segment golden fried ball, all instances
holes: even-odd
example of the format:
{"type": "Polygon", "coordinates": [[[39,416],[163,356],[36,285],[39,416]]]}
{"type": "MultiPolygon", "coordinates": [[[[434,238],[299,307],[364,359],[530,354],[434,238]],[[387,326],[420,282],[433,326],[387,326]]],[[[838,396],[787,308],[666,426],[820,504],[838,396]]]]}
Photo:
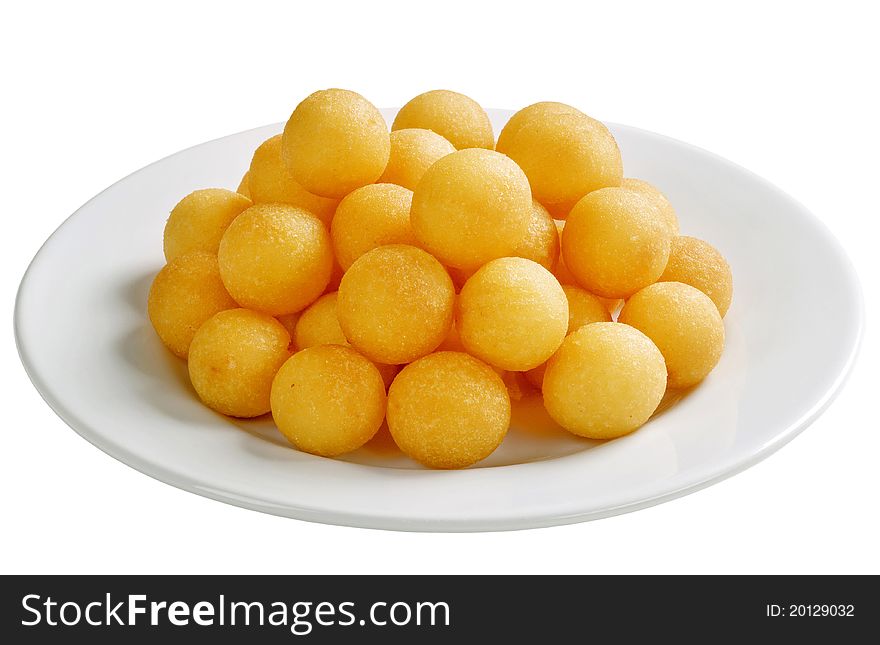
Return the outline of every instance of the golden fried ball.
{"type": "Polygon", "coordinates": [[[559,260],[560,237],[555,222],[547,210],[537,201],[533,200],[531,214],[527,234],[514,251],[512,255],[532,260],[552,271],[559,260]]]}
{"type": "Polygon", "coordinates": [[[559,346],[566,334],[569,314],[567,298],[562,288],[552,274],[536,262],[522,258],[508,257],[491,261],[478,270],[467,282],[462,289],[457,302],[455,324],[463,344],[468,352],[496,367],[508,370],[522,371],[532,369],[547,360],[559,346]]]}
{"type": "Polygon", "coordinates": [[[579,287],[571,285],[563,285],[562,287],[569,305],[569,313],[567,333],[569,334],[587,324],[598,322],[611,322],[611,316],[605,303],[602,299],[579,287]]]}
{"type": "Polygon", "coordinates": [[[252,205],[251,200],[239,193],[223,189],[205,189],[195,191],[182,199],[172,210],[164,228],[164,252],[167,261],[194,251],[204,251],[216,254],[224,232],[237,216],[252,205]]]}
{"type": "Polygon", "coordinates": [[[186,358],[192,338],[202,324],[218,312],[238,306],[226,290],[221,280],[217,257],[201,250],[174,258],[157,274],[150,288],[148,299],[148,314],[154,328],[162,341],[173,353],[182,358],[186,358]]]}
{"type": "Polygon", "coordinates": [[[242,306],[274,315],[293,313],[304,308],[322,294],[330,279],[333,262],[332,247],[329,234],[323,224],[306,210],[283,204],[257,204],[240,215],[227,230],[221,242],[218,256],[223,283],[236,301],[242,306]]]}
{"type": "MultiPolygon", "coordinates": [[[[552,272],[560,261],[560,249],[561,239],[555,222],[550,216],[547,210],[537,201],[533,200],[532,210],[526,235],[512,252],[511,256],[529,259],[540,264],[552,272]]],[[[479,267],[466,270],[450,267],[449,272],[455,286],[459,290],[479,267]]]]}
{"type": "Polygon", "coordinates": [[[679,389],[692,386],[704,379],[719,361],[724,346],[725,332],[719,311],[711,299],[696,288],[680,282],[659,282],[641,290],[628,299],[620,313],[619,320],[640,330],[656,344],[664,356],[668,372],[668,384],[670,388],[679,389]]]}
{"type": "MultiPolygon", "coordinates": [[[[560,239],[560,254],[552,272],[559,282],[563,285],[578,285],[577,280],[565,264],[561,248],[561,240],[565,222],[559,220],[555,220],[560,239]]],[[[600,296],[595,296],[604,303],[609,313],[614,314],[623,304],[623,299],[617,298],[608,298],[600,296]]]]}
{"type": "Polygon", "coordinates": [[[632,178],[624,178],[619,187],[638,192],[649,199],[658,209],[661,216],[666,222],[674,236],[679,234],[679,223],[674,209],[669,201],[661,191],[652,184],[644,180],[632,178]]]}
{"type": "Polygon", "coordinates": [[[415,245],[416,241],[410,223],[410,209],[413,193],[408,189],[392,183],[382,183],[365,186],[349,193],[339,204],[330,229],[335,256],[343,270],[347,270],[356,259],[365,253],[379,246],[391,244],[404,244],[415,245]]]}
{"type": "Polygon", "coordinates": [[[400,109],[392,124],[392,131],[415,128],[431,130],[448,140],[456,149],[479,148],[494,149],[495,140],[491,123],[485,110],[474,100],[462,94],[447,90],[434,90],[416,96],[400,109]]]}
{"type": "MultiPolygon", "coordinates": [[[[338,321],[337,310],[337,292],[331,292],[322,296],[302,312],[297,322],[293,334],[294,346],[299,350],[319,345],[334,344],[346,346],[350,345],[343,333],[338,321]]],[[[398,370],[398,366],[374,363],[379,372],[387,389],[398,370]]]]}
{"type": "Polygon", "coordinates": [[[490,455],[505,437],[510,421],[510,401],[507,389],[500,376],[490,367],[465,353],[453,352],[438,352],[420,359],[403,368],[390,387],[388,395],[387,420],[389,429],[396,443],[404,453],[428,467],[437,468],[462,468],[473,464],[490,455]]]}
{"type": "Polygon", "coordinates": [[[711,298],[716,305],[722,318],[726,313],[731,303],[733,289],[732,273],[729,265],[720,252],[707,242],[693,237],[679,236],[673,239],[668,264],[658,281],[667,282],[681,282],[695,287],[711,298]]]}
{"type": "Polygon", "coordinates": [[[339,89],[329,89],[313,93],[297,106],[285,126],[282,141],[282,152],[285,163],[295,181],[309,192],[325,197],[341,198],[356,188],[375,182],[382,174],[388,162],[390,151],[390,140],[387,125],[378,109],[358,93],[339,89]]]}
{"type": "Polygon", "coordinates": [[[563,103],[546,101],[536,103],[521,109],[512,115],[499,134],[495,149],[507,155],[508,146],[523,125],[533,118],[539,118],[555,114],[577,114],[584,115],[581,111],[569,105],[563,103]]]}
{"type": "Polygon", "coordinates": [[[416,188],[412,200],[411,223],[416,236],[422,246],[445,264],[460,269],[473,270],[492,259],[511,255],[527,235],[532,214],[532,201],[528,180],[519,167],[507,157],[491,150],[467,149],[443,157],[429,168],[416,188]]]}
{"type": "Polygon", "coordinates": [[[410,362],[433,351],[447,335],[452,322],[455,295],[451,279],[441,264],[429,254],[418,248],[406,245],[389,245],[373,249],[356,260],[342,278],[337,299],[337,313],[340,326],[351,345],[373,361],[389,364],[401,364],[410,362]]]}
{"type": "Polygon", "coordinates": [[[552,113],[539,113],[525,119],[503,147],[503,151],[519,165],[528,177],[534,197],[544,205],[574,202],[590,192],[606,187],[619,185],[623,174],[620,152],[612,135],[603,124],[579,112],[556,112],[552,113]]]}
{"type": "Polygon", "coordinates": [[[300,350],[323,344],[332,344],[349,345],[343,333],[338,321],[336,309],[337,305],[337,292],[332,292],[323,295],[301,312],[294,334],[295,347],[300,350]]]}
{"type": "Polygon", "coordinates": [[[562,253],[567,267],[580,285],[595,294],[609,298],[624,298],[657,280],[665,268],[669,255],[672,235],[666,224],[658,215],[657,210],[648,199],[636,192],[619,188],[604,188],[591,193],[579,201],[567,218],[562,238],[562,253]]]}
{"type": "Polygon", "coordinates": [[[600,322],[583,326],[568,336],[548,364],[543,380],[542,392],[546,409],[555,421],[574,434],[595,439],[610,439],[630,433],[646,422],[657,408],[666,390],[666,368],[662,354],[648,337],[633,327],[613,322],[600,322]]]}
{"type": "Polygon", "coordinates": [[[253,203],[284,203],[304,209],[317,216],[328,228],[339,200],[320,196],[310,193],[294,180],[292,175],[284,163],[282,157],[282,134],[270,138],[260,145],[254,153],[248,173],[248,189],[253,203]]]}
{"type": "Polygon", "coordinates": [[[259,416],[270,411],[270,392],[274,375],[289,356],[290,337],[283,325],[272,317],[246,309],[232,309],[216,314],[203,324],[194,337],[190,348],[188,365],[191,381],[198,395],[207,406],[226,415],[245,418],[259,416]]]}
{"type": "Polygon", "coordinates": [[[408,128],[390,132],[391,145],[390,158],[384,172],[378,181],[397,184],[406,188],[413,190],[427,169],[439,159],[455,151],[455,147],[440,135],[430,130],[418,128],[408,128]]]}
{"type": "Polygon", "coordinates": [[[299,450],[318,455],[330,457],[352,451],[360,447],[375,435],[384,420],[386,399],[386,390],[379,372],[371,362],[350,348],[338,345],[318,345],[301,350],[288,359],[277,373],[271,387],[271,411],[278,429],[299,450]]]}
{"type": "MultiPolygon", "coordinates": [[[[611,322],[611,315],[606,304],[603,300],[579,287],[571,285],[562,285],[568,304],[568,310],[569,314],[566,334],[570,334],[585,325],[597,322],[611,322]]],[[[543,364],[526,372],[526,377],[530,383],[536,387],[540,388],[542,383],[546,364],[543,364]]]]}
{"type": "Polygon", "coordinates": [[[238,187],[236,192],[250,199],[249,180],[249,171],[246,171],[243,176],[238,187]]]}

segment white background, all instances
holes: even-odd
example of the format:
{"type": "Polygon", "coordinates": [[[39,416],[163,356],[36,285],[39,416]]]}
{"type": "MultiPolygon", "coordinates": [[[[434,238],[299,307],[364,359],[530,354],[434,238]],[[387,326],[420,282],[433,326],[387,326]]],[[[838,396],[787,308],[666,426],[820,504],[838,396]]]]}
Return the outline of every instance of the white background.
{"type": "Polygon", "coordinates": [[[18,2],[4,8],[0,55],[3,77],[0,128],[2,342],[2,407],[0,572],[468,573],[549,572],[879,572],[880,426],[877,419],[878,226],[880,194],[877,12],[867,3],[665,3],[453,2],[431,3],[254,2],[48,3],[18,2]],[[850,383],[829,410],[799,438],[763,463],[708,489],[657,507],[592,523],[502,534],[407,534],[323,526],[269,516],[210,501],[159,483],[106,456],[76,435],[48,409],[28,380],[16,354],[11,323],[15,291],[30,258],[64,218],[101,189],[149,162],[196,143],[286,118],[298,101],[315,89],[335,86],[358,90],[380,106],[396,106],[428,88],[454,88],[491,107],[517,108],[542,99],[568,102],[601,119],[639,126],[708,148],[768,178],[818,214],[847,248],[860,274],[866,296],[868,331],[850,383]]]}

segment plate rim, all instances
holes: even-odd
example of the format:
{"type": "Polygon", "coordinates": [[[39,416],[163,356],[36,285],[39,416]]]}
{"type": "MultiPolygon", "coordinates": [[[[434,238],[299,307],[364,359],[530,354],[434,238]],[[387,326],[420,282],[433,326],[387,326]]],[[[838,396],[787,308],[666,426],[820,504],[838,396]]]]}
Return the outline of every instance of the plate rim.
{"type": "MultiPolygon", "coordinates": [[[[16,293],[13,317],[13,329],[17,351],[27,376],[49,408],[71,429],[102,452],[142,474],[179,489],[241,508],[304,521],[350,527],[400,531],[457,533],[520,530],[570,524],[609,517],[650,507],[696,492],[744,471],[775,453],[811,425],[834,401],[848,381],[858,357],[865,333],[865,311],[864,292],[855,267],[843,246],[824,221],[799,201],[765,178],[714,152],[672,137],[629,125],[607,122],[608,127],[625,129],[691,149],[741,173],[797,206],[821,234],[823,240],[841,261],[842,274],[852,289],[856,314],[853,339],[844,363],[825,391],[798,419],[774,434],[773,438],[758,449],[729,463],[725,461],[709,475],[656,495],[608,507],[563,515],[553,514],[511,519],[490,519],[434,520],[419,518],[389,517],[314,508],[298,505],[278,505],[259,498],[205,485],[197,479],[171,471],[160,462],[148,460],[108,439],[65,407],[33,368],[24,343],[21,316],[21,295],[25,292],[30,274],[51,241],[85,208],[113,187],[140,172],[174,156],[204,145],[263,129],[284,125],[280,122],[243,130],[189,146],[162,157],[121,177],[86,201],[61,222],[40,246],[27,265],[16,293]]],[[[489,108],[489,112],[512,114],[511,110],[489,108]]],[[[385,115],[397,109],[382,109],[385,115]]]]}

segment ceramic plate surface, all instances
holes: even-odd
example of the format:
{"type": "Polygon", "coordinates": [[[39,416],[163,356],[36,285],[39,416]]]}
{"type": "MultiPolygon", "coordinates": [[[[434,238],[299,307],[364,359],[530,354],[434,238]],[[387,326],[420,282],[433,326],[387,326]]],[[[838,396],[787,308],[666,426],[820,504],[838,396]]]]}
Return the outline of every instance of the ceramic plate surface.
{"type": "MultiPolygon", "coordinates": [[[[622,151],[627,176],[643,178],[661,187],[676,208],[683,233],[709,240],[728,258],[734,274],[735,298],[725,320],[727,343],[721,362],[705,382],[631,436],[604,443],[578,439],[549,424],[536,397],[518,404],[509,436],[492,457],[462,471],[428,471],[399,455],[381,438],[338,461],[292,450],[268,420],[232,421],[201,406],[188,383],[185,365],[164,349],[147,321],[146,300],[151,279],[163,264],[162,235],[168,212],[182,196],[200,187],[236,187],[257,145],[283,128],[277,124],[222,138],[179,152],[130,175],[92,199],[64,222],[39,251],[22,281],[16,305],[15,330],[22,361],[43,398],[75,431],[105,452],[144,473],[185,490],[250,509],[312,521],[398,530],[505,530],[583,521],[637,509],[697,490],[752,465],[789,441],[819,415],[841,386],[855,356],[863,324],[861,293],[848,258],[821,222],[798,203],[759,177],[704,150],[632,127],[610,125],[622,151]]],[[[490,111],[497,134],[512,112],[490,111]]]]}

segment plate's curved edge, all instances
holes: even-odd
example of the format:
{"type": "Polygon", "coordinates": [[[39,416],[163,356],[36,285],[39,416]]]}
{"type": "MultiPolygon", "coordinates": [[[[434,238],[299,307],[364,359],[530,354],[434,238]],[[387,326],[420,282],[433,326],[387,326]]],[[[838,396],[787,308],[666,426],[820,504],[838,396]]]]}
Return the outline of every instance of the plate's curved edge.
{"type": "MultiPolygon", "coordinates": [[[[22,275],[16,294],[13,317],[14,321],[18,321],[18,304],[23,285],[31,268],[45,247],[76,215],[91,203],[113,188],[139,173],[164,162],[170,158],[193,149],[229,138],[236,137],[240,135],[274,127],[282,124],[278,123],[247,129],[192,145],[164,156],[123,176],[84,202],[59,224],[40,246],[30,260],[22,275]]],[[[16,343],[18,347],[18,333],[16,332],[16,343]]],[[[22,355],[19,348],[19,355],[22,355]]]]}
{"type": "Polygon", "coordinates": [[[691,149],[736,169],[799,207],[829,242],[839,259],[851,287],[857,313],[854,337],[845,363],[823,397],[798,420],[749,457],[702,479],[656,496],[600,510],[564,515],[533,516],[522,520],[493,520],[486,524],[470,520],[455,521],[394,518],[381,518],[351,514],[329,514],[327,510],[273,505],[254,498],[245,498],[232,492],[205,487],[196,481],[157,469],[153,463],[147,465],[137,456],[105,441],[86,424],[75,418],[52,395],[48,388],[30,368],[20,329],[20,299],[31,270],[48,244],[80,211],[109,190],[132,176],[173,156],[207,144],[254,131],[279,127],[280,123],[252,128],[194,145],[168,155],[126,175],[89,199],[66,218],[41,245],[24,271],[16,295],[13,316],[13,329],[17,351],[27,376],[47,405],[75,432],[104,453],[143,474],[176,488],[237,507],[305,521],[357,528],[423,532],[486,532],[531,529],[596,520],[651,507],[698,491],[740,473],[770,456],[793,439],[815,421],[831,404],[842,390],[854,367],[864,335],[865,319],[864,293],[856,269],[843,246],[822,219],[796,199],[765,178],[715,153],[678,139],[632,126],[608,123],[612,127],[632,130],[691,149]]]}
{"type": "Polygon", "coordinates": [[[826,238],[830,239],[836,252],[849,275],[850,283],[855,286],[856,291],[855,295],[859,318],[859,325],[857,345],[860,345],[864,320],[864,295],[858,273],[853,262],[843,245],[825,221],[800,201],[768,179],[737,163],[710,150],[676,138],[634,126],[612,122],[605,122],[610,129],[619,128],[634,131],[662,140],[672,142],[680,146],[710,157],[717,161],[735,169],[751,178],[755,182],[783,197],[797,206],[823,234],[826,238]]]}
{"type": "Polygon", "coordinates": [[[649,508],[696,492],[734,476],[761,462],[783,447],[813,423],[830,405],[842,390],[854,367],[863,335],[861,324],[858,337],[845,367],[828,393],[808,414],[762,449],[734,466],[702,480],[656,496],[601,510],[557,516],[533,517],[519,521],[494,521],[484,524],[477,521],[438,521],[341,514],[329,515],[325,510],[272,505],[255,498],[247,498],[224,491],[205,487],[193,480],[186,480],[165,472],[158,472],[154,465],[146,466],[138,456],[110,446],[88,430],[88,426],[70,417],[61,405],[47,398],[48,393],[41,389],[25,363],[25,370],[41,397],[66,425],[92,445],[119,462],[146,476],[181,490],[240,508],[303,521],[353,528],[396,531],[450,533],[495,532],[544,528],[597,520],[649,508]]]}

